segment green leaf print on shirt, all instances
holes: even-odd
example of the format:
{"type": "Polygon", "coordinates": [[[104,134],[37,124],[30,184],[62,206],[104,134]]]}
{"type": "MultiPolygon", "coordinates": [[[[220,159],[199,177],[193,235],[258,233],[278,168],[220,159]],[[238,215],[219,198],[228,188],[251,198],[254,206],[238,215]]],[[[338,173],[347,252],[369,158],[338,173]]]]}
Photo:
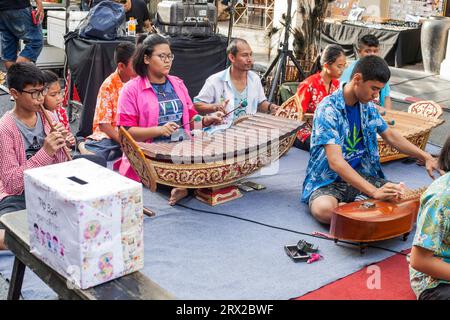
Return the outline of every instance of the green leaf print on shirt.
{"type": "Polygon", "coordinates": [[[358,137],[359,134],[358,134],[356,125],[354,125],[353,128],[353,137],[350,133],[349,135],[346,139],[347,144],[345,147],[349,155],[353,154],[352,153],[357,151],[356,147],[359,142],[361,141],[362,137],[358,137]]]}

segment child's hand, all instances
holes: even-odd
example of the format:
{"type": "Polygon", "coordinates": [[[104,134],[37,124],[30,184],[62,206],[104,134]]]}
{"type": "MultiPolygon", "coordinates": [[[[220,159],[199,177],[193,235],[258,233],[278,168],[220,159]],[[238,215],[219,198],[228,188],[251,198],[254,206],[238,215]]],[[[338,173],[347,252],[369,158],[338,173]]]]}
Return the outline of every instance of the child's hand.
{"type": "Polygon", "coordinates": [[[63,124],[59,122],[53,122],[53,125],[56,131],[60,132],[64,138],[66,138],[68,137],[68,133],[69,133],[65,128],[63,124]]]}
{"type": "Polygon", "coordinates": [[[66,139],[66,141],[67,147],[71,148],[72,147],[75,145],[76,141],[76,140],[72,133],[70,132],[68,132],[66,139]]]}
{"type": "Polygon", "coordinates": [[[179,127],[176,123],[172,122],[169,122],[162,126],[160,126],[158,127],[160,131],[160,136],[170,137],[172,133],[178,129],[179,127]]]}
{"type": "Polygon", "coordinates": [[[48,134],[44,140],[43,148],[49,156],[54,156],[58,150],[65,146],[65,139],[62,134],[58,131],[53,131],[48,134]]]}

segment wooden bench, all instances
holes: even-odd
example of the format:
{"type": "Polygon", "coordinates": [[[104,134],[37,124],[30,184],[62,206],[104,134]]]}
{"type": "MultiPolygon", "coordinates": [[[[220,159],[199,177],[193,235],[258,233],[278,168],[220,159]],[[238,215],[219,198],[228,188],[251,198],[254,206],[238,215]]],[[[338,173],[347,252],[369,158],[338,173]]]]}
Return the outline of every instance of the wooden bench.
{"type": "Polygon", "coordinates": [[[21,289],[25,271],[25,267],[29,268],[57,293],[60,299],[84,300],[154,300],[175,299],[175,297],[140,272],[136,272],[94,287],[84,290],[77,288],[70,288],[67,284],[67,280],[30,252],[27,216],[26,210],[5,214],[0,217],[0,222],[4,225],[5,231],[5,242],[9,249],[14,253],[15,257],[8,295],[8,300],[16,300],[20,298],[21,289]]]}

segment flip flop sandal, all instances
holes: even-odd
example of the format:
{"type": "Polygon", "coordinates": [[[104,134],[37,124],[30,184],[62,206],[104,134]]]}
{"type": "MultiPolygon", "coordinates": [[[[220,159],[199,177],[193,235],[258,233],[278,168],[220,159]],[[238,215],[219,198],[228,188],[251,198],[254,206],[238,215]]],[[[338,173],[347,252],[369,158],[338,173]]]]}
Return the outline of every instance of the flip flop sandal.
{"type": "Polygon", "coordinates": [[[319,249],[319,247],[313,244],[309,243],[302,239],[297,243],[297,247],[298,251],[304,252],[307,253],[314,253],[318,251],[319,249]]]}
{"type": "Polygon", "coordinates": [[[287,255],[295,262],[307,262],[311,257],[309,254],[303,251],[300,251],[298,250],[296,245],[286,245],[284,248],[286,252],[287,255]]]}

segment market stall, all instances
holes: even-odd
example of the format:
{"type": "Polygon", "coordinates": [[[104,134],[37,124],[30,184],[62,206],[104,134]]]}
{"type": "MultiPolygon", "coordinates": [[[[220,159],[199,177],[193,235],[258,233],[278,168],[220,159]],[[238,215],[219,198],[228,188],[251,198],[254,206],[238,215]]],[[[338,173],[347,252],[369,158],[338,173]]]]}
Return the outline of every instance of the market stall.
{"type": "Polygon", "coordinates": [[[428,1],[424,0],[336,0],[329,8],[328,17],[325,21],[322,29],[321,42],[322,48],[331,43],[341,44],[350,58],[355,58],[357,41],[362,36],[369,33],[377,36],[380,41],[381,56],[392,66],[399,67],[420,62],[422,58],[421,51],[421,23],[431,16],[441,16],[445,14],[447,1],[443,0],[428,1]]]}
{"type": "Polygon", "coordinates": [[[419,26],[413,27],[395,27],[385,26],[378,24],[374,27],[375,24],[365,25],[364,23],[358,24],[325,22],[322,30],[321,41],[322,50],[327,44],[338,44],[343,47],[348,57],[352,59],[356,59],[356,54],[357,50],[356,46],[359,38],[366,34],[373,34],[380,40],[380,56],[384,58],[389,65],[397,67],[401,67],[408,64],[413,64],[421,61],[421,53],[420,38],[421,30],[419,26]]]}

